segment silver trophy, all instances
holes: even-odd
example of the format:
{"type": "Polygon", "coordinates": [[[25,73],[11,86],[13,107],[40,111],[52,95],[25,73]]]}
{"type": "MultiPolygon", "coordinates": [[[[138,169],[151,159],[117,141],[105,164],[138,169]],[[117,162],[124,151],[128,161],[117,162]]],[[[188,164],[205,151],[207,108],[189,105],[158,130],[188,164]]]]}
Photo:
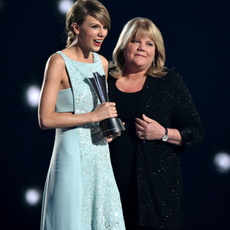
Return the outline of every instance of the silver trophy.
{"type": "MultiPolygon", "coordinates": [[[[100,129],[100,134],[105,137],[114,136],[119,136],[121,131],[123,131],[126,129],[125,128],[122,122],[119,118],[115,117],[114,118],[110,118],[103,120],[99,123],[100,129]]],[[[104,103],[109,102],[106,83],[106,77],[105,75],[101,75],[97,72],[94,72],[93,74],[93,78],[88,78],[89,82],[97,95],[101,103],[104,103]]]]}

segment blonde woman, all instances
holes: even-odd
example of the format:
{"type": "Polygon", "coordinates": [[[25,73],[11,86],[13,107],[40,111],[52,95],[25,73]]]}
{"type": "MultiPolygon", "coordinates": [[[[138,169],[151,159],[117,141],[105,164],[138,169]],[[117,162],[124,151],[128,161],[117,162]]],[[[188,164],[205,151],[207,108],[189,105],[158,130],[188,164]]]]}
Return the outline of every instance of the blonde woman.
{"type": "Polygon", "coordinates": [[[183,206],[182,187],[179,154],[184,151],[185,146],[190,146],[202,142],[204,135],[204,130],[188,90],[184,84],[181,76],[172,70],[164,68],[165,54],[163,39],[159,30],[151,20],[144,18],[134,18],[125,24],[113,53],[114,67],[110,70],[109,85],[109,94],[110,100],[116,102],[116,107],[119,112],[119,116],[125,124],[126,129],[121,136],[110,143],[111,160],[117,184],[120,192],[125,222],[127,230],[162,229],[182,229],[183,221],[183,206]]]}
{"type": "Polygon", "coordinates": [[[110,17],[106,8],[98,0],[78,0],[69,10],[66,17],[66,28],[68,32],[67,48],[52,55],[48,61],[45,70],[39,109],[39,124],[42,129],[56,129],[56,136],[51,160],[44,189],[41,226],[41,230],[91,230],[114,229],[125,230],[119,194],[115,181],[110,161],[108,145],[106,139],[98,137],[98,122],[104,119],[117,116],[115,103],[107,103],[100,105],[97,97],[87,81],[87,77],[93,77],[93,72],[97,72],[101,74],[107,74],[108,68],[108,61],[102,56],[97,54],[107,34],[110,27],[110,17]]]}

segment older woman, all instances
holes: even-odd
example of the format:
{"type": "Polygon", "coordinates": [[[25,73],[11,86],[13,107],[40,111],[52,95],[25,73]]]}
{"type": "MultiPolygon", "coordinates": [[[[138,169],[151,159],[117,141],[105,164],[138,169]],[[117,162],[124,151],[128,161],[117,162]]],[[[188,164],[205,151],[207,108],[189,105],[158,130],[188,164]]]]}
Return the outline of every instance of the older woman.
{"type": "Polygon", "coordinates": [[[115,102],[119,116],[125,123],[126,129],[119,138],[114,139],[110,144],[111,159],[116,180],[121,196],[126,229],[181,229],[183,222],[183,209],[182,186],[179,153],[183,152],[184,148],[203,141],[204,135],[204,130],[199,117],[188,90],[184,84],[181,76],[172,70],[164,68],[165,56],[165,50],[161,33],[151,20],[144,18],[134,18],[125,25],[113,53],[113,58],[115,65],[110,71],[109,84],[109,94],[110,100],[115,102]]]}

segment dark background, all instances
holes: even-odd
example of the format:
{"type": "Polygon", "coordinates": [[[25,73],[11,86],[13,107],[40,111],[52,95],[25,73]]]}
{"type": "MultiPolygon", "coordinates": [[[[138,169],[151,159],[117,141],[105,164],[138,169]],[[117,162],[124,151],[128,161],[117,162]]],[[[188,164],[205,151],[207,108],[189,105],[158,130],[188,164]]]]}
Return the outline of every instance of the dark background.
{"type": "MultiPolygon", "coordinates": [[[[189,149],[181,155],[185,201],[185,219],[184,230],[208,230],[230,229],[229,207],[230,203],[230,173],[221,174],[216,171],[213,162],[214,155],[220,152],[230,153],[229,136],[229,112],[230,108],[229,99],[229,86],[230,82],[228,70],[230,37],[229,32],[230,16],[229,9],[229,1],[175,0],[162,1],[146,0],[125,0],[109,1],[103,0],[102,2],[107,8],[111,15],[112,27],[99,53],[110,60],[112,52],[122,28],[127,21],[138,16],[150,18],[161,31],[164,39],[166,52],[166,67],[175,68],[183,77],[186,84],[190,91],[206,131],[206,135],[204,143],[189,149]]],[[[66,37],[64,32],[65,22],[65,16],[59,13],[56,0],[25,1],[5,0],[5,9],[2,8],[2,0],[0,0],[0,36],[1,98],[1,140],[2,144],[0,172],[1,178],[1,211],[0,230],[34,230],[39,229],[40,221],[41,201],[37,206],[28,206],[24,200],[24,193],[27,188],[32,187],[43,188],[53,147],[54,130],[42,131],[38,128],[37,114],[37,108],[30,108],[25,101],[25,90],[29,85],[34,84],[41,86],[45,64],[49,56],[55,52],[64,48],[66,43],[66,37]]]]}

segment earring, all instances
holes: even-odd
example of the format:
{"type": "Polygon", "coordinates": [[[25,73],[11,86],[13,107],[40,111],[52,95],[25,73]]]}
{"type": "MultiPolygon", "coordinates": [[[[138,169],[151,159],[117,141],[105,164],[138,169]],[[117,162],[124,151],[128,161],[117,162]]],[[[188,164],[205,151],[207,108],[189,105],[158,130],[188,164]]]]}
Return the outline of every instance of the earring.
{"type": "Polygon", "coordinates": [[[155,57],[152,62],[152,66],[155,66],[155,57]]]}

